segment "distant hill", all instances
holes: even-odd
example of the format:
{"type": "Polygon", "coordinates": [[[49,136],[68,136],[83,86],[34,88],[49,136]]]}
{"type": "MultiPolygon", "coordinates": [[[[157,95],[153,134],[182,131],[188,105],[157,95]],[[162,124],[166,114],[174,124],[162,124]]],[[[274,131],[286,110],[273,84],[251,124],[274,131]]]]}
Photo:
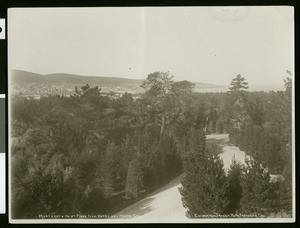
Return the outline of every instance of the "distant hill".
{"type": "MultiPolygon", "coordinates": [[[[92,84],[102,85],[125,86],[125,87],[129,86],[133,86],[135,88],[139,88],[143,81],[144,80],[138,79],[134,79],[115,77],[91,76],[86,76],[70,74],[63,73],[45,74],[40,74],[19,70],[12,70],[11,78],[12,84],[24,84],[28,83],[45,84],[53,83],[57,84],[61,84],[65,83],[81,85],[88,84],[94,85],[92,84]]],[[[225,88],[224,86],[220,86],[212,84],[197,82],[195,82],[196,86],[195,85],[195,90],[201,89],[218,88],[225,88]]]]}
{"type": "Polygon", "coordinates": [[[84,84],[100,84],[111,85],[132,84],[142,84],[143,80],[123,78],[114,77],[90,76],[86,76],[70,74],[63,73],[47,74],[44,75],[20,70],[13,70],[11,75],[12,77],[12,81],[14,84],[35,83],[45,84],[50,83],[61,83],[84,84]]]}

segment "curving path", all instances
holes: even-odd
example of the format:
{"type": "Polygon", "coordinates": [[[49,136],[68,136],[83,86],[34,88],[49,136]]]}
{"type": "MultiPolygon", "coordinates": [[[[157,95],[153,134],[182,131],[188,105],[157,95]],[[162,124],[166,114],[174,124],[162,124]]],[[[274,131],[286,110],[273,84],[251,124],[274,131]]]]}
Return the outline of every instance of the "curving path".
{"type": "Polygon", "coordinates": [[[250,159],[250,156],[247,155],[237,147],[232,145],[229,141],[229,135],[227,134],[209,134],[211,135],[207,135],[207,141],[211,141],[210,140],[218,142],[218,144],[222,147],[223,153],[222,152],[219,156],[222,160],[224,164],[224,168],[226,172],[229,169],[233,159],[235,159],[238,163],[243,164],[245,164],[245,160],[246,158],[250,159]]]}
{"type": "MultiPolygon", "coordinates": [[[[134,204],[117,213],[117,215],[122,216],[132,216],[129,220],[136,222],[152,222],[156,223],[179,222],[185,222],[189,219],[185,215],[186,209],[183,207],[180,193],[178,189],[181,185],[181,175],[171,181],[167,184],[150,195],[134,204]]],[[[222,146],[224,152],[219,155],[222,159],[224,163],[225,171],[230,167],[233,157],[240,163],[244,163],[246,157],[245,153],[241,151],[236,147],[231,145],[229,141],[228,134],[212,134],[207,136],[207,141],[213,140],[219,143],[218,144],[222,146]]]]}
{"type": "Polygon", "coordinates": [[[119,212],[116,214],[125,217],[129,215],[134,217],[129,218],[134,220],[136,222],[153,222],[157,223],[170,222],[178,222],[183,221],[188,219],[185,215],[185,209],[182,204],[181,196],[178,189],[181,185],[181,176],[179,176],[168,183],[168,184],[157,190],[149,196],[119,212]]]}

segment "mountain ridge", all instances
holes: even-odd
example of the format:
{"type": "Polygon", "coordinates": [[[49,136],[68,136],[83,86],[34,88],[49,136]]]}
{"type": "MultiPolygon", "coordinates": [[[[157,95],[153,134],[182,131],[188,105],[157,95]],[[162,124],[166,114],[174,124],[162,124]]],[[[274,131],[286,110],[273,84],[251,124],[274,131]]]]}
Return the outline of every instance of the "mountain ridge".
{"type": "Polygon", "coordinates": [[[12,70],[12,82],[17,84],[30,83],[73,83],[78,84],[76,83],[83,84],[89,83],[92,84],[109,84],[130,83],[142,83],[143,80],[138,79],[134,79],[115,77],[93,76],[88,76],[65,73],[40,74],[21,70],[12,70]]]}
{"type": "MultiPolygon", "coordinates": [[[[94,84],[115,85],[130,84],[141,85],[145,79],[135,79],[116,77],[94,76],[89,76],[64,73],[40,74],[32,72],[21,70],[17,70],[15,69],[11,71],[11,76],[12,82],[16,84],[33,83],[47,84],[48,83],[62,83],[85,84],[94,84]]],[[[196,85],[196,87],[225,87],[223,86],[207,83],[198,82],[194,82],[196,85]]]]}

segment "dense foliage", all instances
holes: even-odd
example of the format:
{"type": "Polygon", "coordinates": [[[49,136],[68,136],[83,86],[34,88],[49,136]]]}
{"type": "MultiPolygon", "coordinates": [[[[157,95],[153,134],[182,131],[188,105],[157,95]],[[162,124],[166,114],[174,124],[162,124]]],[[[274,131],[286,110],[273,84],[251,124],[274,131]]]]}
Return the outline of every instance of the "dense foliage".
{"type": "Polygon", "coordinates": [[[127,93],[118,98],[102,94],[100,88],[87,85],[77,88],[72,96],[46,96],[37,100],[16,96],[11,99],[11,168],[12,166],[11,193],[13,218],[35,218],[40,214],[112,214],[134,200],[162,185],[172,178],[184,171],[181,192],[190,217],[203,214],[262,213],[266,215],[282,211],[291,213],[291,110],[290,81],[286,80],[287,88],[285,92],[246,92],[247,86],[245,79],[240,76],[233,80],[229,93],[193,93],[194,84],[187,81],[174,82],[169,72],[155,72],[150,74],[141,86],[146,92],[136,99],[127,93]],[[234,164],[226,177],[221,161],[217,156],[219,148],[205,144],[205,133],[229,133],[232,142],[254,158],[255,163],[245,168],[234,164]],[[260,163],[272,174],[283,174],[285,181],[281,183],[270,183],[264,169],[260,170],[260,163]],[[280,203],[274,201],[274,198],[280,199],[280,203]],[[254,173],[260,173],[256,178],[254,173]]]}
{"type": "MultiPolygon", "coordinates": [[[[241,210],[246,213],[256,213],[266,215],[284,213],[291,215],[292,211],[292,127],[292,86],[291,79],[288,78],[284,80],[286,90],[282,91],[266,93],[248,93],[239,91],[239,93],[245,97],[242,103],[242,109],[238,109],[235,104],[233,113],[242,116],[239,122],[239,128],[229,132],[230,136],[235,144],[254,159],[248,162],[249,168],[242,177],[243,196],[241,206],[241,210]],[[280,180],[270,181],[270,174],[280,177],[280,180]]],[[[233,121],[236,115],[228,117],[230,123],[233,121]]]]}
{"type": "Polygon", "coordinates": [[[216,117],[205,122],[209,132],[228,132],[231,142],[251,156],[243,167],[234,160],[226,177],[219,172],[222,167],[219,160],[213,157],[213,153],[207,153],[204,137],[196,142],[193,135],[189,135],[190,141],[188,145],[188,155],[183,158],[183,167],[186,174],[183,179],[181,192],[184,205],[188,209],[187,214],[191,219],[207,215],[229,215],[240,213],[246,215],[269,216],[292,216],[292,175],[291,108],[291,79],[285,79],[286,91],[272,92],[247,92],[248,84],[244,78],[238,75],[232,82],[225,99],[216,94],[205,94],[206,98],[213,96],[220,102],[211,102],[207,113],[217,112],[216,117]],[[209,167],[214,167],[212,172],[209,167]]]}
{"type": "Polygon", "coordinates": [[[126,202],[138,197],[144,192],[151,191],[180,173],[182,168],[181,157],[181,149],[185,144],[188,129],[195,124],[199,126],[205,125],[199,117],[204,115],[199,108],[188,100],[195,84],[185,81],[175,83],[169,73],[156,72],[149,75],[142,86],[146,92],[138,99],[134,100],[130,94],[126,93],[122,96],[117,98],[110,98],[102,94],[99,88],[86,85],[80,89],[76,88],[72,97],[54,96],[43,97],[39,100],[16,97],[12,97],[11,121],[12,208],[13,218],[34,218],[41,214],[57,214],[112,213],[126,202]]]}

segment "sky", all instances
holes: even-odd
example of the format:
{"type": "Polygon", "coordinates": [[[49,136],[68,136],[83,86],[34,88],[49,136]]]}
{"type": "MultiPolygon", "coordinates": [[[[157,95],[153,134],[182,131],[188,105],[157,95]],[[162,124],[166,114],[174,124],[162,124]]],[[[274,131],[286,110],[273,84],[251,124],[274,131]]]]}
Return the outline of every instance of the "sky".
{"type": "Polygon", "coordinates": [[[8,69],[18,69],[42,74],[57,73],[68,73],[81,75],[121,77],[137,79],[145,79],[149,73],[157,71],[168,71],[175,76],[175,80],[186,80],[225,85],[229,85],[231,79],[240,73],[249,82],[249,86],[282,85],[288,69],[294,76],[294,15],[292,7],[278,6],[261,7],[164,7],[74,8],[14,8],[8,10],[8,69]]]}

